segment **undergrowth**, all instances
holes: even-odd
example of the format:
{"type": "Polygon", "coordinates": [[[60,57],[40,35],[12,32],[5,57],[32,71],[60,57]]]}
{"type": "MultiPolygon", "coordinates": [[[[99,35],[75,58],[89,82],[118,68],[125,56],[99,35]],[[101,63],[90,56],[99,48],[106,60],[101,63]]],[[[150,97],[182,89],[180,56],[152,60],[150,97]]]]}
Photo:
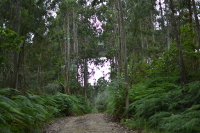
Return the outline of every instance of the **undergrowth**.
{"type": "Polygon", "coordinates": [[[10,133],[14,132],[16,133],[39,132],[39,128],[45,123],[57,117],[67,116],[72,115],[79,115],[90,112],[90,108],[88,104],[84,102],[83,98],[77,98],[74,96],[70,96],[65,94],[59,93],[54,94],[56,95],[36,95],[29,93],[25,95],[21,95],[19,91],[14,90],[9,88],[7,89],[0,89],[0,132],[5,133],[10,133]],[[9,95],[12,93],[12,96],[9,95]]]}
{"type": "Polygon", "coordinates": [[[124,124],[131,128],[136,129],[143,129],[145,128],[149,130],[153,129],[159,132],[182,133],[189,133],[200,132],[200,99],[199,101],[200,95],[200,82],[198,81],[189,83],[187,86],[180,87],[177,83],[166,78],[159,78],[151,80],[150,82],[146,82],[146,84],[140,84],[134,85],[130,91],[131,99],[130,98],[131,105],[130,103],[129,109],[130,119],[126,119],[122,120],[124,124]]]}
{"type": "Polygon", "coordinates": [[[191,82],[186,85],[180,85],[180,81],[178,77],[159,77],[155,78],[149,79],[144,82],[133,85],[130,89],[130,104],[128,114],[129,112],[129,120],[125,117],[127,113],[124,108],[125,104],[125,99],[124,88],[123,84],[117,80],[112,81],[114,82],[108,84],[108,86],[103,93],[100,94],[97,101],[103,105],[103,110],[109,113],[117,119],[121,119],[121,122],[131,129],[138,130],[146,130],[152,132],[165,133],[195,133],[200,132],[200,81],[191,82]]]}

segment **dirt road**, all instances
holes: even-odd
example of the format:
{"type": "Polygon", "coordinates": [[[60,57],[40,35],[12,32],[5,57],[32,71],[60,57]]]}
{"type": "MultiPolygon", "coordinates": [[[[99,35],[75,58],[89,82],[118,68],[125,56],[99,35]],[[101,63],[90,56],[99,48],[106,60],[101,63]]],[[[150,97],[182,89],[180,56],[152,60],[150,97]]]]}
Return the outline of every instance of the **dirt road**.
{"type": "Polygon", "coordinates": [[[88,114],[81,116],[68,117],[57,120],[48,126],[45,132],[48,133],[136,133],[136,132],[128,130],[116,123],[111,121],[110,117],[105,113],[94,113],[92,114],[88,114]]]}

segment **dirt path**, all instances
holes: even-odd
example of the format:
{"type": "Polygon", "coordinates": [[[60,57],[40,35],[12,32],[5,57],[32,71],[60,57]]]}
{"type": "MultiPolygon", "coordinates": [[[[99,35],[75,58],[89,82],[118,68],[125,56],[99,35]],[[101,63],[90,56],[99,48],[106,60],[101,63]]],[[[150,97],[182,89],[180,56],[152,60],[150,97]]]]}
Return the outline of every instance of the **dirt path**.
{"type": "Polygon", "coordinates": [[[48,133],[136,133],[136,132],[128,130],[116,123],[111,121],[110,117],[105,113],[95,113],[91,114],[87,114],[82,116],[68,117],[57,120],[48,126],[48,127],[45,132],[48,133]]]}

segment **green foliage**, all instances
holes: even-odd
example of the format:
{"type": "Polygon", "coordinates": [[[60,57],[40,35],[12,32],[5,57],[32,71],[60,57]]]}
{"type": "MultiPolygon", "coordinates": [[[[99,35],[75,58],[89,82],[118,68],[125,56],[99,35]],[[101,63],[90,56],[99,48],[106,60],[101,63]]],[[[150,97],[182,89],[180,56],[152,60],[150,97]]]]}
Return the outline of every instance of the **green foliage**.
{"type": "Polygon", "coordinates": [[[45,99],[49,99],[47,100],[46,100],[44,104],[50,106],[52,106],[58,109],[59,112],[55,115],[61,116],[78,115],[79,115],[90,112],[91,111],[87,109],[90,108],[86,105],[88,104],[82,101],[84,101],[83,98],[77,98],[74,96],[67,95],[62,93],[56,93],[58,94],[51,96],[53,95],[49,95],[45,96],[45,99]]]}
{"type": "Polygon", "coordinates": [[[180,78],[177,76],[170,76],[166,77],[158,77],[144,80],[144,82],[133,85],[130,90],[130,103],[128,111],[130,119],[123,119],[127,112],[125,110],[125,97],[124,85],[122,78],[118,77],[109,84],[103,92],[99,93],[96,99],[96,108],[100,111],[105,111],[117,119],[122,119],[121,122],[126,125],[126,126],[135,130],[147,130],[152,131],[152,129],[158,132],[183,133],[189,133],[200,132],[200,121],[199,116],[200,102],[200,90],[199,92],[200,85],[199,81],[192,82],[184,86],[180,86],[180,78]]]}
{"type": "Polygon", "coordinates": [[[125,111],[124,104],[125,104],[124,99],[125,94],[123,88],[125,87],[125,83],[123,82],[123,78],[118,76],[111,82],[106,86],[104,91],[100,91],[97,96],[95,104],[98,111],[101,112],[107,112],[112,115],[115,119],[119,119],[119,118],[123,117],[124,109],[125,111]]]}
{"type": "Polygon", "coordinates": [[[18,45],[22,42],[22,38],[15,32],[11,30],[2,28],[0,28],[0,50],[12,50],[19,51],[20,49],[18,45]]]}
{"type": "Polygon", "coordinates": [[[0,65],[2,65],[4,60],[5,60],[4,54],[3,51],[7,51],[9,52],[13,50],[15,51],[19,51],[20,49],[19,44],[22,43],[22,38],[15,32],[11,30],[3,28],[0,27],[0,65]]]}
{"type": "Polygon", "coordinates": [[[111,99],[110,95],[110,91],[107,89],[97,95],[96,99],[95,100],[95,108],[99,111],[97,112],[102,112],[106,111],[106,110],[108,103],[108,98],[110,97],[111,99]]]}
{"type": "Polygon", "coordinates": [[[13,89],[0,89],[0,132],[4,132],[7,133],[12,132],[23,133],[30,132],[34,132],[39,129],[39,127],[45,123],[53,118],[62,116],[71,115],[79,115],[90,112],[89,106],[87,103],[83,102],[84,100],[80,98],[76,98],[75,96],[70,96],[65,94],[59,93],[58,93],[54,95],[42,95],[44,96],[35,95],[28,93],[26,95],[22,95],[18,94],[21,92],[14,93],[16,94],[10,98],[9,95],[12,90],[13,89]]]}
{"type": "Polygon", "coordinates": [[[128,127],[139,130],[140,129],[155,129],[161,132],[180,133],[187,133],[200,132],[200,127],[199,129],[200,124],[199,113],[200,115],[199,108],[200,110],[199,101],[199,94],[200,81],[192,82],[182,88],[177,85],[177,77],[162,77],[160,78],[152,79],[146,82],[146,83],[134,85],[130,91],[130,101],[131,103],[129,107],[129,112],[131,119],[126,119],[122,122],[128,126],[128,127]]]}
{"type": "Polygon", "coordinates": [[[48,83],[46,87],[44,87],[44,92],[47,94],[51,94],[52,95],[57,93],[58,92],[62,92],[61,89],[62,91],[61,85],[54,83],[48,83]]]}

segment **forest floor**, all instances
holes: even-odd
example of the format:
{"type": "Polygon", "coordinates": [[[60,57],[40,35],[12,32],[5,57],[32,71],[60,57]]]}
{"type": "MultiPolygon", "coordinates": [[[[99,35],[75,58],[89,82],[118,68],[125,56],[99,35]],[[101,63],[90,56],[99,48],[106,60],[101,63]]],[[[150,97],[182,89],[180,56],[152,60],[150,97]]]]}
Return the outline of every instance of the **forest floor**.
{"type": "Polygon", "coordinates": [[[109,117],[109,115],[105,113],[91,113],[93,114],[88,114],[81,116],[75,116],[63,118],[53,121],[52,123],[48,125],[44,132],[47,133],[137,133],[137,132],[129,130],[124,127],[118,123],[112,121],[111,117],[109,117]]]}

